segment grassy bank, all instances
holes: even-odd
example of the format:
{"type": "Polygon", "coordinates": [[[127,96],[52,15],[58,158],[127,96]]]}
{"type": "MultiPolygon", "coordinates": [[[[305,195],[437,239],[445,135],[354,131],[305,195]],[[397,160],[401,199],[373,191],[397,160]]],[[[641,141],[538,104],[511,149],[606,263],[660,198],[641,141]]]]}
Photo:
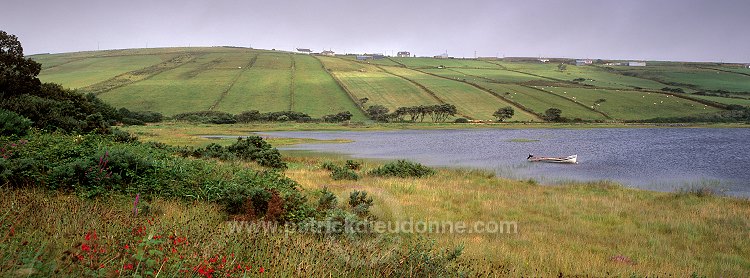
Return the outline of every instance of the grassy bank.
{"type": "MultiPolygon", "coordinates": [[[[550,187],[537,185],[533,182],[498,179],[491,173],[479,171],[443,169],[432,177],[420,179],[377,178],[368,176],[356,181],[335,181],[319,165],[326,161],[343,164],[344,156],[296,153],[284,159],[291,165],[285,174],[298,182],[307,194],[314,194],[325,186],[342,198],[354,190],[365,190],[376,197],[373,212],[380,220],[393,221],[413,219],[475,223],[479,221],[515,221],[518,225],[518,233],[428,234],[439,246],[448,247],[465,246],[461,260],[472,267],[476,274],[503,273],[512,276],[536,274],[546,276],[561,274],[567,275],[664,276],[668,275],[685,276],[694,274],[713,276],[744,276],[750,269],[748,236],[750,205],[748,200],[688,193],[667,193],[628,189],[607,182],[574,184],[550,187]]],[[[293,130],[382,130],[403,128],[396,124],[385,124],[345,126],[332,124],[297,124],[206,126],[169,123],[130,129],[136,133],[148,130],[164,130],[152,139],[169,141],[174,136],[189,136],[193,134],[239,134],[254,131],[293,130]]],[[[423,124],[407,128],[518,128],[527,127],[550,128],[651,127],[656,125],[594,124],[581,125],[561,124],[503,124],[481,125],[423,124]]],[[[383,162],[365,161],[363,173],[383,162]]],[[[695,125],[702,127],[736,127],[742,125],[695,125]]]]}

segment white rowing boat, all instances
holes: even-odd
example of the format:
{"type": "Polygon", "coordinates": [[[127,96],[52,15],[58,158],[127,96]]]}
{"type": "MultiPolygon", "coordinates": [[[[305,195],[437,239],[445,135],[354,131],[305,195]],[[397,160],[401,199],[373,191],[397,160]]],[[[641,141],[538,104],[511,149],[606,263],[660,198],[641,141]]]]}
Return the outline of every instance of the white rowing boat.
{"type": "Polygon", "coordinates": [[[540,162],[561,163],[570,163],[577,164],[577,155],[573,155],[565,157],[535,157],[534,155],[530,154],[527,160],[531,162],[540,162]]]}

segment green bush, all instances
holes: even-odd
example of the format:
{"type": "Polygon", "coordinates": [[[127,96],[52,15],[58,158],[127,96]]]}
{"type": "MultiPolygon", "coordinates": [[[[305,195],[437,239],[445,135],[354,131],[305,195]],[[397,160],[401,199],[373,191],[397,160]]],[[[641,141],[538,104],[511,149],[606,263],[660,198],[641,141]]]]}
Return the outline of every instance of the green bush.
{"type": "Polygon", "coordinates": [[[334,164],[334,163],[326,161],[326,162],[321,163],[320,168],[323,169],[330,171],[332,171],[337,168],[339,167],[334,164]]]}
{"type": "Polygon", "coordinates": [[[345,163],[345,167],[351,170],[355,170],[355,171],[360,169],[362,164],[361,162],[352,160],[347,160],[345,163]]]}
{"type": "Polygon", "coordinates": [[[362,217],[368,217],[370,213],[370,208],[373,204],[373,199],[367,196],[367,192],[356,190],[350,193],[349,201],[349,205],[352,210],[357,216],[362,217]]]}
{"type": "Polygon", "coordinates": [[[317,209],[319,212],[323,212],[323,213],[329,210],[334,209],[338,206],[337,196],[330,191],[329,191],[327,187],[324,187],[321,191],[321,195],[318,201],[317,209]]]}
{"type": "Polygon", "coordinates": [[[254,161],[262,166],[280,169],[286,169],[287,165],[282,161],[280,152],[258,136],[249,136],[245,138],[239,137],[237,141],[231,145],[226,147],[213,143],[204,148],[182,148],[177,152],[185,157],[190,156],[198,158],[204,157],[211,158],[217,158],[223,160],[228,160],[239,159],[247,161],[254,161]]]}
{"type": "Polygon", "coordinates": [[[432,175],[436,172],[432,169],[422,165],[418,163],[415,163],[403,160],[399,160],[397,161],[388,163],[384,165],[369,172],[370,175],[376,176],[408,178],[409,177],[414,177],[419,178],[432,175]]]}
{"type": "Polygon", "coordinates": [[[234,115],[225,112],[215,111],[198,111],[194,112],[189,112],[177,114],[171,117],[172,119],[180,121],[195,122],[201,123],[224,124],[231,124],[237,122],[234,115]]]}
{"type": "Polygon", "coordinates": [[[352,170],[347,168],[339,167],[337,167],[332,170],[331,177],[335,180],[352,180],[356,181],[360,178],[358,174],[352,170]]]}
{"type": "Polygon", "coordinates": [[[468,119],[464,118],[458,118],[453,121],[456,123],[468,123],[469,121],[468,119]]]}
{"type": "Polygon", "coordinates": [[[16,113],[4,109],[0,109],[0,136],[23,136],[27,134],[29,129],[32,125],[31,120],[16,113]]]}

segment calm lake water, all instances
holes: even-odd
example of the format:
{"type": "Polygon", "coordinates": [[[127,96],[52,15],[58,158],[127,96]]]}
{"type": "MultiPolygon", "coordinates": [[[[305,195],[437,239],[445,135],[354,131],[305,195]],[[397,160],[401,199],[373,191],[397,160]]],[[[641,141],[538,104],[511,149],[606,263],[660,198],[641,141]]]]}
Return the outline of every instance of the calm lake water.
{"type": "Polygon", "coordinates": [[[314,132],[278,132],[260,133],[266,136],[324,139],[347,139],[355,142],[336,144],[304,144],[281,148],[288,150],[305,150],[342,153],[357,158],[392,159],[407,159],[433,166],[461,167],[489,169],[504,177],[523,179],[532,178],[544,184],[552,184],[570,180],[582,181],[601,180],[612,180],[628,186],[661,191],[675,191],[689,186],[706,185],[716,186],[728,195],[750,197],[750,129],[672,128],[636,129],[538,129],[426,130],[314,132]],[[531,153],[540,156],[565,156],[577,153],[579,164],[528,163],[525,158],[531,153]]]}

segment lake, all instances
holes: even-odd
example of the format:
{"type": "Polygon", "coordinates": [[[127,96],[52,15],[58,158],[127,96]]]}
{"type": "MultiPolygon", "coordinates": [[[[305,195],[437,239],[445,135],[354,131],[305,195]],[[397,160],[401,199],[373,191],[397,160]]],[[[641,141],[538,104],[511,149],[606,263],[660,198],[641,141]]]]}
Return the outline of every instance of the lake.
{"type": "Polygon", "coordinates": [[[660,191],[674,191],[693,186],[705,185],[714,186],[729,195],[746,197],[750,196],[750,129],[676,128],[624,128],[620,129],[481,129],[459,130],[426,130],[311,132],[269,132],[259,133],[265,136],[322,139],[345,139],[354,141],[350,143],[303,144],[279,148],[283,150],[304,150],[341,153],[357,158],[388,159],[406,159],[432,166],[478,168],[495,171],[499,176],[518,179],[532,179],[544,184],[552,184],[570,181],[612,180],[627,186],[660,191]],[[530,153],[539,156],[565,156],[577,153],[579,164],[530,163],[525,160],[530,153]]]}

